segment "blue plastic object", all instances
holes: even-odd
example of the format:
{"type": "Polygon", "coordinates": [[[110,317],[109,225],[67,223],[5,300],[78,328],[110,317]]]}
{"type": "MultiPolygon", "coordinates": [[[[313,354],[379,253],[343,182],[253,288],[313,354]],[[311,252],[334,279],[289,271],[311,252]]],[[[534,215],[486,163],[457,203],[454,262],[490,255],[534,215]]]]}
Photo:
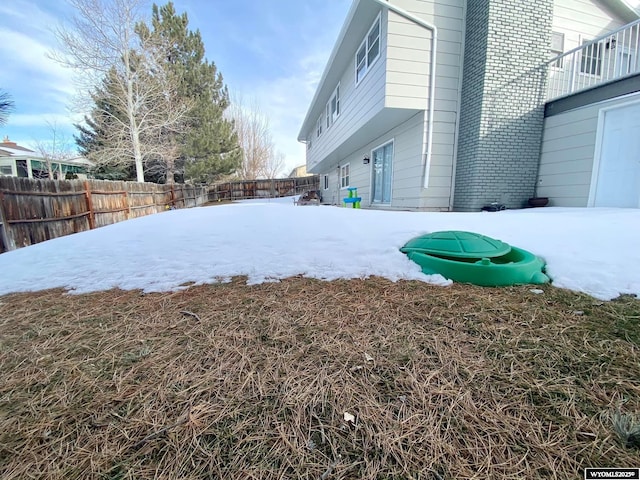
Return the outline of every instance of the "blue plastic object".
{"type": "Polygon", "coordinates": [[[348,192],[348,197],[343,198],[343,205],[351,204],[353,208],[359,209],[361,205],[361,197],[357,197],[357,187],[347,187],[348,192]]]}

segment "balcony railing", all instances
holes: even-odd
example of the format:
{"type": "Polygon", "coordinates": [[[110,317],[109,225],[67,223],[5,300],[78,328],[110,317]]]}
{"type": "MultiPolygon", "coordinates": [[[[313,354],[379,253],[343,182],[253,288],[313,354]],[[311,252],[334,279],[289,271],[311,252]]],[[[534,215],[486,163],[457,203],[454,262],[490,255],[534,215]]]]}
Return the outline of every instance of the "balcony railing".
{"type": "Polygon", "coordinates": [[[568,95],[640,72],[639,50],[640,20],[637,20],[603,36],[585,43],[581,46],[552,59],[548,63],[547,101],[568,95]]]}

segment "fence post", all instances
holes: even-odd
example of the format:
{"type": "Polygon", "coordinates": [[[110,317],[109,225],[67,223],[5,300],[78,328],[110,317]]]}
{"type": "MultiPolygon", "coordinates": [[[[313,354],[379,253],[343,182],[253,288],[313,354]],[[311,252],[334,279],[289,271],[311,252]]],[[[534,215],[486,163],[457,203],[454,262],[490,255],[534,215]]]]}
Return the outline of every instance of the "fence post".
{"type": "Polygon", "coordinates": [[[85,192],[85,197],[89,214],[89,229],[95,229],[95,220],[93,204],[92,199],[90,186],[89,181],[85,180],[84,182],[85,192]]]}
{"type": "Polygon", "coordinates": [[[11,230],[7,221],[5,206],[4,193],[0,191],[0,221],[2,225],[0,232],[4,244],[7,251],[11,251],[16,249],[15,240],[11,234],[11,230]]]}
{"type": "Polygon", "coordinates": [[[124,198],[124,208],[126,209],[127,213],[127,219],[130,219],[131,217],[131,208],[129,200],[128,193],[126,190],[126,184],[123,196],[124,198]]]}
{"type": "Polygon", "coordinates": [[[171,184],[170,187],[170,208],[173,209],[177,209],[176,202],[176,200],[174,184],[171,184]]]}

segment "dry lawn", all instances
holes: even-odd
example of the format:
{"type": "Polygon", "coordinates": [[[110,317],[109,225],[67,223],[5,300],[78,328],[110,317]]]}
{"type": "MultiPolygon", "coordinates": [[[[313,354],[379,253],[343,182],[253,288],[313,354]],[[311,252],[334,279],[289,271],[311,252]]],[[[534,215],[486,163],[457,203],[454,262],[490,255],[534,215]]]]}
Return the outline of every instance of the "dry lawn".
{"type": "Polygon", "coordinates": [[[246,287],[241,278],[225,285],[199,286],[168,294],[113,291],[75,296],[59,290],[0,297],[0,478],[5,479],[414,479],[478,479],[581,478],[584,466],[640,466],[640,456],[632,430],[640,412],[640,301],[629,297],[606,303],[550,287],[537,296],[527,287],[492,289],[460,285],[444,288],[413,282],[392,283],[382,279],[327,282],[295,278],[278,283],[246,287]]]}

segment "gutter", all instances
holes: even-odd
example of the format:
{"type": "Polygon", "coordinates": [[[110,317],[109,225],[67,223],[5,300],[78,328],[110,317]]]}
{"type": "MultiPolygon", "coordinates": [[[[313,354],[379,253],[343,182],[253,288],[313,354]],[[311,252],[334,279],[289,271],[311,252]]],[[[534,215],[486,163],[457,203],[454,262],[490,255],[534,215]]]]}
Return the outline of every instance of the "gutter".
{"type": "Polygon", "coordinates": [[[432,44],[430,64],[430,87],[429,96],[427,102],[427,108],[424,115],[424,124],[422,154],[422,161],[424,166],[423,173],[423,188],[428,188],[430,167],[432,154],[433,126],[435,103],[436,58],[437,46],[437,30],[436,26],[390,3],[389,0],[372,0],[375,2],[405,18],[428,30],[432,33],[432,44]]]}

